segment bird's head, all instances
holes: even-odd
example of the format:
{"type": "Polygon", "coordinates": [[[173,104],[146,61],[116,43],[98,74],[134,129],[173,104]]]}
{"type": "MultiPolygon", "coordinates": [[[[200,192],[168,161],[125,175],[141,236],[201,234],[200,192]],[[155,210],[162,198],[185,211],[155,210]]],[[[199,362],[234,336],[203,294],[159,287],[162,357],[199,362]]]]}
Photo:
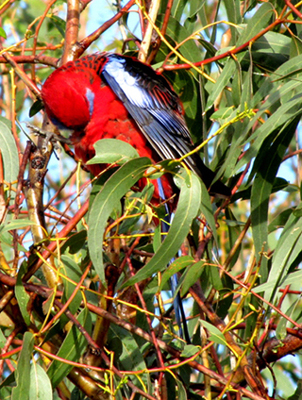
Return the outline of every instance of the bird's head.
{"type": "Polygon", "coordinates": [[[55,71],[48,77],[43,86],[41,93],[42,98],[46,112],[53,123],[60,129],[67,129],[75,131],[82,131],[90,121],[94,106],[94,94],[92,84],[94,78],[91,71],[87,70],[76,69],[67,63],[66,66],[55,71]]]}

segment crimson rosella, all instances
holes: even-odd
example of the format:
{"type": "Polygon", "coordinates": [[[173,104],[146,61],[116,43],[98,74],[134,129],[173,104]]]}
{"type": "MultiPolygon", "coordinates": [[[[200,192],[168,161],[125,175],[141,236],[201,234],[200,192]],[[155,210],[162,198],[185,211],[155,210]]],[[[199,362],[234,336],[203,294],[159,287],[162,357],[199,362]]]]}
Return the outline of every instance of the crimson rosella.
{"type": "MultiPolygon", "coordinates": [[[[53,123],[59,128],[72,130],[71,141],[75,147],[75,154],[85,163],[94,156],[95,152],[93,145],[99,140],[105,138],[115,138],[130,143],[137,151],[140,157],[148,157],[155,163],[165,159],[178,159],[194,149],[190,134],[184,119],[182,106],[178,97],[166,79],[157,73],[149,66],[131,57],[107,53],[97,53],[66,64],[52,73],[45,82],[41,92],[46,112],[53,123]]],[[[213,182],[215,175],[203,162],[196,152],[183,161],[204,181],[211,194],[218,194],[225,197],[231,194],[230,189],[220,181],[213,182]]],[[[161,199],[166,200],[170,199],[169,208],[165,202],[167,216],[166,220],[169,221],[169,213],[176,205],[174,194],[176,189],[170,176],[166,174],[158,180],[151,180],[154,185],[153,204],[158,204],[161,199]]],[[[174,300],[176,317],[181,333],[180,312],[184,323],[184,333],[189,343],[189,337],[186,331],[185,316],[178,294],[174,300]]],[[[95,175],[105,169],[108,165],[88,165],[89,170],[95,175]]],[[[141,189],[146,183],[146,179],[142,178],[137,184],[141,189]]],[[[176,285],[175,278],[172,282],[172,293],[176,285]]],[[[168,226],[163,222],[163,231],[167,230],[168,226]]]]}
{"type": "MultiPolygon", "coordinates": [[[[105,138],[115,138],[130,143],[137,151],[140,156],[146,156],[156,163],[164,159],[176,159],[182,157],[194,148],[188,129],[183,116],[182,107],[179,98],[165,78],[157,73],[149,66],[131,57],[108,53],[96,53],[68,63],[54,71],[45,82],[41,92],[46,112],[54,124],[60,129],[64,128],[72,131],[71,141],[74,145],[76,155],[85,163],[94,156],[95,151],[93,146],[96,141],[105,138]]],[[[209,189],[211,194],[218,194],[224,196],[230,196],[230,190],[220,180],[211,184],[215,176],[214,172],[205,165],[197,153],[185,158],[186,165],[198,175],[209,189]]],[[[175,189],[170,176],[162,176],[161,181],[165,199],[171,198],[175,189]]],[[[158,203],[161,196],[157,181],[153,181],[155,188],[153,198],[153,203],[158,203]]],[[[107,166],[103,165],[89,165],[89,169],[95,176],[107,166]]],[[[141,178],[139,184],[140,188],[145,184],[146,180],[141,178]]]]}

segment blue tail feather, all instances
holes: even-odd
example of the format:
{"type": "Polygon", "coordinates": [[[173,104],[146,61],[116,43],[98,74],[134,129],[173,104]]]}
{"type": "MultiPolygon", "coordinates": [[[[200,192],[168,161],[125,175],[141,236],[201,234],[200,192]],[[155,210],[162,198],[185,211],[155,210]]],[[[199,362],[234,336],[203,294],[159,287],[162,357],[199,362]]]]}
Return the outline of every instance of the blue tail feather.
{"type": "MultiPolygon", "coordinates": [[[[189,336],[186,322],[186,318],[182,302],[179,291],[175,296],[178,283],[178,279],[176,274],[170,278],[171,289],[173,300],[173,304],[175,315],[176,320],[179,330],[180,336],[185,338],[188,343],[190,343],[190,339],[189,336]]],[[[170,225],[172,222],[174,214],[170,212],[168,205],[165,202],[165,208],[166,214],[164,219],[161,224],[163,233],[168,233],[170,225]]],[[[162,199],[166,201],[162,183],[160,177],[157,181],[159,190],[159,194],[162,199]]],[[[169,265],[175,261],[175,258],[172,258],[169,263],[169,265]]]]}

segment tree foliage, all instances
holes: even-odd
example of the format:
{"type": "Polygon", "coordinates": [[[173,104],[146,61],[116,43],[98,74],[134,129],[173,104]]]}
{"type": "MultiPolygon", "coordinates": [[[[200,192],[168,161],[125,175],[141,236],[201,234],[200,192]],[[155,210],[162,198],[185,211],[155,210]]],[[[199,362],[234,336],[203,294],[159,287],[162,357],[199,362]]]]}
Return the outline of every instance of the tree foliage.
{"type": "Polygon", "coordinates": [[[289,0],[264,2],[169,0],[109,4],[103,0],[23,0],[5,0],[0,6],[1,67],[0,172],[0,287],[1,399],[164,399],[299,399],[301,390],[301,299],[302,273],[300,267],[302,238],[299,123],[302,111],[302,13],[289,0]],[[92,179],[65,143],[61,151],[41,132],[54,130],[44,114],[40,98],[40,86],[55,67],[80,56],[84,52],[111,51],[132,55],[152,65],[170,81],[182,100],[187,123],[200,153],[205,161],[232,190],[231,199],[211,198],[200,180],[177,161],[165,161],[154,167],[148,158],[139,158],[133,148],[116,141],[98,144],[95,162],[110,162],[117,166],[92,179]],[[130,190],[141,176],[158,177],[165,171],[171,172],[181,195],[167,236],[155,222],[164,218],[164,206],[154,207],[150,202],[154,186],[148,185],[140,192],[130,190]],[[178,289],[185,307],[189,341],[182,338],[175,318],[168,281],[175,273],[179,279],[178,289]],[[39,126],[39,135],[24,122],[39,126]]]}

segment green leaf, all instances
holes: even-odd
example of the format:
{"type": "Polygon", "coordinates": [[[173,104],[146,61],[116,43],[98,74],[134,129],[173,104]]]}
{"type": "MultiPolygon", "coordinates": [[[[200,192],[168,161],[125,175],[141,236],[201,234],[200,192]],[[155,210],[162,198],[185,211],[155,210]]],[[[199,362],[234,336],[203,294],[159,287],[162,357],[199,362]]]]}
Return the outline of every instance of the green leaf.
{"type": "Polygon", "coordinates": [[[264,298],[269,301],[273,301],[273,299],[276,294],[276,289],[279,285],[283,278],[287,276],[291,267],[293,263],[296,259],[301,253],[302,243],[302,218],[296,218],[293,214],[289,219],[278,242],[277,246],[274,253],[271,269],[267,281],[267,285],[273,281],[275,282],[274,286],[270,289],[266,290],[265,293],[264,298]]]}
{"type": "Polygon", "coordinates": [[[193,356],[200,351],[200,348],[196,346],[192,345],[185,345],[185,346],[182,352],[181,353],[181,357],[188,358],[193,356]]]}
{"type": "MultiPolygon", "coordinates": [[[[15,378],[16,374],[15,371],[8,375],[8,377],[3,380],[0,384],[0,394],[3,395],[3,397],[1,396],[1,399],[4,400],[3,398],[4,397],[4,388],[5,389],[11,388],[11,386],[15,385],[15,378]]],[[[11,400],[11,391],[10,391],[8,396],[4,399],[11,400]]]]}
{"type": "Polygon", "coordinates": [[[220,274],[217,266],[209,266],[209,274],[210,282],[217,291],[223,290],[224,286],[222,280],[222,278],[220,274]]]}
{"type": "Polygon", "coordinates": [[[235,46],[240,46],[248,41],[258,34],[262,29],[266,28],[271,19],[274,15],[274,6],[270,3],[263,3],[259,8],[253,16],[248,21],[248,23],[245,29],[241,34],[235,46]]]}
{"type": "Polygon", "coordinates": [[[210,94],[208,98],[205,111],[208,111],[213,105],[215,101],[228,84],[230,80],[230,77],[235,73],[237,65],[236,66],[236,61],[232,59],[228,59],[224,67],[215,84],[209,83],[206,86],[210,88],[208,89],[210,94]]]}
{"type": "Polygon", "coordinates": [[[130,144],[120,140],[114,139],[103,139],[98,141],[93,145],[96,151],[96,155],[92,159],[87,162],[87,164],[102,164],[100,163],[111,164],[115,163],[118,164],[123,164],[131,159],[137,158],[140,156],[135,149],[130,144]]]}
{"type": "MultiPolygon", "coordinates": [[[[116,359],[117,359],[121,369],[126,370],[145,370],[146,364],[143,354],[144,354],[144,350],[138,344],[133,335],[126,331],[122,328],[113,324],[110,325],[109,335],[108,346],[111,351],[114,351],[116,359]]],[[[142,387],[142,380],[146,386],[147,385],[150,384],[149,379],[146,375],[141,375],[140,379],[136,379],[133,375],[134,383],[137,387],[142,387]]]]}
{"type": "MultiPolygon", "coordinates": [[[[192,61],[197,61],[200,57],[200,51],[194,40],[186,40],[190,34],[185,27],[178,21],[172,17],[170,17],[166,32],[166,35],[172,39],[175,43],[179,43],[184,42],[178,50],[183,56],[192,61]]],[[[160,25],[164,18],[164,15],[159,15],[157,21],[160,25]]]]}
{"type": "MultiPolygon", "coordinates": [[[[284,128],[278,138],[275,140],[270,149],[265,151],[265,156],[257,174],[252,188],[251,203],[251,213],[252,229],[256,254],[256,257],[259,261],[260,254],[262,251],[266,251],[266,249],[268,238],[268,229],[267,225],[268,213],[269,197],[272,191],[274,180],[286,150],[295,132],[295,129],[298,122],[299,121],[295,120],[284,128]]],[[[260,269],[261,279],[260,277],[261,284],[267,280],[266,259],[262,258],[263,261],[260,269]]],[[[257,163],[257,158],[255,161],[255,166],[257,163]]],[[[263,155],[264,151],[259,154],[263,155]]]]}
{"type": "MultiPolygon", "coordinates": [[[[69,257],[65,255],[61,255],[61,260],[64,264],[60,266],[60,272],[63,268],[63,274],[62,278],[64,285],[64,292],[63,296],[64,304],[68,300],[73,293],[75,289],[75,284],[78,283],[82,275],[82,271],[77,263],[69,257]],[[76,283],[74,284],[70,281],[71,280],[76,283]],[[67,277],[68,279],[64,278],[67,277]]],[[[75,296],[75,297],[69,306],[69,309],[72,314],[76,313],[80,305],[83,298],[82,297],[81,291],[78,291],[75,296]]]]}
{"type": "Polygon", "coordinates": [[[267,283],[262,284],[254,288],[253,287],[253,292],[258,293],[269,291],[272,291],[275,286],[276,286],[278,281],[278,287],[281,288],[286,286],[298,282],[296,281],[301,281],[302,277],[302,270],[298,270],[300,271],[293,272],[283,277],[282,281],[279,280],[279,277],[272,279],[267,283]]]}
{"type": "MultiPolygon", "coordinates": [[[[254,157],[258,154],[262,155],[259,150],[265,139],[273,132],[289,122],[289,115],[292,118],[299,114],[302,106],[300,94],[302,90],[302,85],[298,79],[292,79],[282,85],[272,82],[279,79],[287,79],[287,75],[295,73],[296,77],[301,74],[302,62],[302,56],[300,55],[292,59],[285,63],[279,68],[268,78],[263,83],[254,97],[253,103],[253,107],[258,108],[258,102],[265,98],[266,100],[260,107],[255,117],[251,119],[245,130],[241,129],[240,134],[237,138],[232,137],[232,146],[230,150],[226,161],[228,165],[234,165],[231,161],[234,152],[238,152],[238,148],[251,143],[244,156],[238,162],[236,166],[236,171],[241,168],[254,157]],[[269,119],[265,118],[265,122],[250,136],[249,135],[256,123],[266,114],[268,109],[273,113],[269,119]],[[278,112],[275,111],[279,107],[278,112]],[[245,139],[248,134],[248,138],[245,139]]],[[[253,168],[253,173],[249,176],[250,181],[255,172],[253,168]]],[[[235,157],[237,161],[238,153],[235,157]]]]}
{"type": "MultiPolygon", "coordinates": [[[[7,232],[2,233],[1,228],[0,226],[0,241],[2,246],[4,245],[9,247],[12,248],[13,246],[13,239],[12,235],[7,232]]],[[[18,251],[22,251],[26,253],[27,249],[23,246],[21,246],[18,242],[18,251]]]]}
{"type": "Polygon", "coordinates": [[[161,283],[159,288],[160,292],[163,288],[166,282],[175,274],[184,268],[193,263],[194,263],[194,258],[190,256],[184,256],[177,259],[167,267],[165,271],[162,276],[161,283]]]}
{"type": "Polygon", "coordinates": [[[203,320],[199,321],[201,322],[202,326],[208,330],[210,334],[208,340],[218,344],[225,345],[223,346],[227,345],[227,343],[224,336],[220,330],[215,326],[208,322],[203,320]]]}
{"type": "Polygon", "coordinates": [[[179,400],[187,400],[187,393],[185,388],[181,380],[175,379],[176,384],[178,389],[177,398],[179,400]]]}
{"type": "Polygon", "coordinates": [[[154,253],[156,253],[160,247],[162,243],[161,227],[159,223],[158,226],[156,226],[154,230],[153,241],[152,246],[153,244],[153,249],[154,253]]]}
{"type": "MultiPolygon", "coordinates": [[[[276,335],[277,339],[282,340],[286,339],[287,333],[287,327],[291,326],[291,324],[285,317],[281,317],[278,323],[276,330],[276,335]]],[[[287,309],[284,314],[295,321],[295,317],[296,319],[295,311],[300,311],[300,300],[302,300],[298,297],[287,309]]]]}
{"type": "Polygon", "coordinates": [[[6,337],[5,337],[3,332],[0,328],[0,348],[3,348],[6,342],[6,337]]]}
{"type": "Polygon", "coordinates": [[[185,118],[189,129],[192,136],[195,141],[200,139],[202,122],[200,95],[199,82],[197,82],[195,78],[189,71],[182,70],[178,70],[165,74],[165,75],[171,82],[175,91],[179,94],[181,100],[185,111],[185,118]]]}
{"type": "Polygon", "coordinates": [[[206,2],[206,0],[192,0],[189,2],[190,8],[188,16],[188,19],[193,19],[200,11],[204,6],[204,5],[206,2]]]}
{"type": "Polygon", "coordinates": [[[286,400],[302,400],[302,379],[299,379],[297,383],[298,385],[296,389],[294,394],[287,398],[289,399],[286,400]]]}
{"type": "MultiPolygon", "coordinates": [[[[243,146],[249,143],[250,146],[243,157],[238,162],[236,166],[236,171],[241,168],[254,157],[258,155],[258,160],[266,158],[265,152],[259,151],[263,143],[272,133],[279,135],[281,130],[286,128],[294,118],[301,115],[302,97],[299,95],[279,107],[278,112],[274,112],[271,117],[266,120],[264,124],[260,126],[250,138],[246,142],[242,143],[242,138],[244,138],[244,134],[239,138],[238,142],[233,144],[234,148],[238,146],[243,146]]],[[[261,109],[263,111],[257,114],[257,119],[253,118],[249,123],[247,129],[249,131],[258,118],[261,118],[261,114],[265,111],[261,109]]],[[[259,167],[259,164],[256,164],[253,169],[249,177],[249,182],[252,178],[259,167]]],[[[274,138],[269,138],[271,142],[274,138]]],[[[293,90],[293,86],[289,89],[293,90]]],[[[268,108],[270,104],[266,104],[268,108]]],[[[269,97],[267,101],[271,100],[269,97]]]]}
{"type": "MultiPolygon", "coordinates": [[[[237,47],[245,43],[259,33],[261,29],[266,27],[270,19],[272,18],[274,10],[273,7],[270,3],[266,3],[261,6],[249,21],[244,31],[240,35],[238,40],[236,44],[237,47]]],[[[236,55],[238,60],[228,59],[224,67],[222,72],[211,90],[209,90],[210,95],[207,102],[206,110],[209,110],[213,105],[215,101],[221,93],[230,82],[230,78],[232,77],[236,70],[237,66],[237,62],[242,60],[244,56],[244,53],[236,55]]],[[[227,50],[226,49],[222,49],[222,54],[223,52],[227,50]]]]}
{"type": "Polygon", "coordinates": [[[6,232],[16,229],[23,229],[29,226],[37,225],[36,224],[36,222],[28,220],[29,219],[19,219],[17,220],[12,220],[10,221],[6,224],[1,226],[0,229],[1,234],[3,234],[6,232]]]}
{"type": "Polygon", "coordinates": [[[215,112],[211,115],[211,120],[217,120],[221,119],[226,120],[233,115],[234,109],[234,107],[232,106],[230,107],[222,107],[220,108],[215,112]]]}
{"type": "Polygon", "coordinates": [[[266,152],[260,151],[261,147],[265,145],[267,150],[271,144],[276,138],[282,134],[287,136],[294,131],[297,120],[293,126],[292,121],[301,116],[302,97],[299,95],[294,98],[285,104],[280,106],[278,110],[261,126],[256,131],[258,134],[255,140],[247,151],[249,157],[258,155],[249,178],[250,181],[254,175],[260,168],[261,163],[267,159],[266,152]]]}
{"type": "Polygon", "coordinates": [[[61,248],[61,253],[63,254],[66,250],[67,249],[70,254],[75,254],[84,248],[85,244],[87,241],[87,232],[86,230],[82,230],[70,236],[64,243],[61,248]]]}
{"type": "Polygon", "coordinates": [[[188,1],[189,0],[175,0],[177,1],[173,1],[173,3],[171,11],[171,15],[178,21],[181,19],[184,9],[188,1]]]}
{"type": "Polygon", "coordinates": [[[302,44],[300,39],[292,36],[292,38],[290,48],[290,56],[291,58],[296,56],[302,54],[302,44]]]}
{"type": "Polygon", "coordinates": [[[62,37],[65,38],[66,26],[66,21],[61,18],[55,15],[51,15],[50,19],[53,24],[58,30],[62,37]]]}
{"type": "MultiPolygon", "coordinates": [[[[251,107],[252,100],[253,96],[253,69],[252,62],[250,62],[250,67],[249,65],[248,71],[245,75],[245,78],[243,79],[242,90],[239,109],[240,111],[244,111],[246,108],[250,109],[251,107]]],[[[252,61],[251,58],[250,61],[252,61]]],[[[250,53],[249,56],[250,58],[250,53]]]]}
{"type": "Polygon", "coordinates": [[[201,183],[198,177],[190,171],[186,172],[183,168],[177,176],[178,176],[177,182],[180,187],[180,193],[177,208],[169,231],[166,237],[153,257],[142,269],[137,272],[135,276],[129,279],[124,286],[129,286],[149,277],[153,274],[166,268],[166,267],[169,262],[175,255],[189,232],[192,221],[197,215],[200,209],[201,197],[201,183]]]}
{"type": "MultiPolygon", "coordinates": [[[[0,116],[0,149],[2,157],[4,169],[4,177],[5,181],[11,183],[17,180],[19,169],[19,162],[18,151],[15,140],[11,131],[10,121],[0,116]]],[[[10,192],[11,199],[15,197],[15,192],[11,191],[10,192]]]]}
{"type": "Polygon", "coordinates": [[[277,363],[273,364],[271,372],[267,369],[262,372],[265,379],[271,381],[273,373],[275,381],[278,383],[278,389],[282,394],[282,399],[288,400],[294,392],[296,388],[296,383],[298,375],[296,374],[292,374],[293,370],[293,364],[288,363],[280,361],[277,363]],[[292,377],[296,378],[294,382],[288,377],[292,377]],[[281,363],[279,367],[279,362],[281,363]]]}
{"type": "Polygon", "coordinates": [[[38,100],[34,102],[30,108],[29,112],[29,116],[30,118],[37,114],[40,110],[42,110],[44,106],[42,101],[40,100],[38,100]]]}
{"type": "Polygon", "coordinates": [[[238,24],[241,22],[242,16],[241,18],[240,6],[240,2],[232,0],[225,0],[224,3],[226,8],[227,16],[230,22],[232,22],[236,24],[238,24]]]}
{"type": "Polygon", "coordinates": [[[133,207],[128,215],[133,217],[127,219],[123,221],[119,227],[119,234],[128,233],[137,230],[137,224],[141,218],[140,214],[145,210],[145,205],[149,203],[153,196],[154,190],[154,186],[151,182],[145,186],[141,192],[135,192],[129,196],[126,200],[126,204],[129,203],[136,202],[134,207],[133,207]]]}
{"type": "MultiPolygon", "coordinates": [[[[293,85],[297,87],[297,83],[300,87],[301,83],[299,80],[292,80],[288,79],[294,77],[298,78],[300,76],[301,78],[302,70],[302,56],[301,54],[294,57],[292,58],[282,65],[271,75],[270,79],[276,82],[280,81],[281,79],[287,81],[286,83],[289,84],[289,88],[293,85]]],[[[283,91],[288,89],[286,85],[285,84],[284,87],[279,89],[283,91]]],[[[285,96],[284,95],[281,91],[281,97],[285,96]]],[[[278,95],[277,92],[276,95],[278,95]]],[[[298,90],[299,92],[299,87],[298,90]]]]}
{"type": "MultiPolygon", "coordinates": [[[[57,356],[71,361],[79,361],[82,354],[87,345],[87,341],[83,335],[74,324],[68,332],[58,352],[57,351],[57,356]]],[[[63,362],[57,360],[53,360],[47,371],[48,376],[51,381],[53,388],[54,388],[66,377],[73,367],[73,366],[63,362]]],[[[90,314],[86,308],[82,310],[77,319],[86,330],[89,333],[91,330],[91,323],[90,314]]]]}
{"type": "Polygon", "coordinates": [[[132,335],[127,332],[122,328],[118,326],[112,324],[110,327],[110,334],[112,338],[111,340],[116,338],[120,339],[120,343],[122,346],[121,351],[119,355],[119,362],[121,362],[123,366],[123,369],[129,370],[136,369],[144,369],[146,366],[142,353],[138,347],[137,342],[132,335]]]}
{"type": "Polygon", "coordinates": [[[17,283],[15,287],[15,295],[23,318],[27,326],[28,325],[29,326],[31,322],[27,307],[29,300],[30,302],[30,297],[28,293],[26,291],[23,285],[22,278],[25,274],[27,271],[26,272],[27,262],[25,261],[21,264],[17,277],[17,283]]]}
{"type": "Polygon", "coordinates": [[[293,209],[288,209],[283,211],[275,217],[269,225],[268,228],[268,233],[270,233],[282,227],[283,228],[286,223],[293,212],[293,209]]]}
{"type": "Polygon", "coordinates": [[[30,376],[30,365],[34,343],[34,339],[33,334],[29,332],[25,332],[23,339],[22,349],[21,350],[17,365],[16,374],[16,382],[17,386],[12,389],[12,400],[29,400],[30,376]]]}
{"type": "Polygon", "coordinates": [[[118,169],[109,179],[95,198],[90,211],[88,223],[89,224],[88,239],[88,243],[91,259],[94,265],[94,267],[100,279],[104,285],[106,285],[103,262],[103,240],[104,232],[108,219],[115,208],[120,204],[120,200],[126,193],[143,175],[146,169],[151,165],[151,161],[147,158],[137,158],[139,159],[130,160],[118,169]]]}
{"type": "Polygon", "coordinates": [[[0,28],[0,36],[4,38],[5,39],[7,39],[7,36],[5,31],[1,26],[0,28]]]}
{"type": "Polygon", "coordinates": [[[183,298],[188,291],[198,280],[203,273],[204,271],[203,264],[204,266],[204,262],[205,261],[201,260],[197,262],[188,267],[185,272],[179,283],[181,287],[181,295],[183,298]]]}
{"type": "MultiPolygon", "coordinates": [[[[252,46],[252,51],[254,52],[269,53],[280,54],[289,56],[290,51],[290,47],[292,40],[292,38],[284,35],[277,32],[273,32],[269,31],[266,34],[255,41],[252,46]]],[[[287,61],[286,57],[284,61],[287,61]]]]}
{"type": "Polygon", "coordinates": [[[30,379],[29,400],[53,400],[53,393],[50,381],[45,371],[40,365],[33,361],[30,371],[30,379]]]}
{"type": "Polygon", "coordinates": [[[214,213],[211,201],[211,198],[205,185],[202,181],[200,182],[201,186],[201,210],[209,227],[212,232],[215,243],[218,244],[218,239],[217,235],[216,222],[214,217],[214,213]]]}
{"type": "Polygon", "coordinates": [[[230,307],[232,306],[234,295],[234,283],[231,277],[225,274],[222,274],[221,280],[222,282],[223,288],[219,290],[219,299],[218,304],[216,310],[217,315],[222,319],[224,319],[229,313],[230,307]]]}

